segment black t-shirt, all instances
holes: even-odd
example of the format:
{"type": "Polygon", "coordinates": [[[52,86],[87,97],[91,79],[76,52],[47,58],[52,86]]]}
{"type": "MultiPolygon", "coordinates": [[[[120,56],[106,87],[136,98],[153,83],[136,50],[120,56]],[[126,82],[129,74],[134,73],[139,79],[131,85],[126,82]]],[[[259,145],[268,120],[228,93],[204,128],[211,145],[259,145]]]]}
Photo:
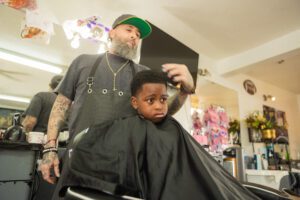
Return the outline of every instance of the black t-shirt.
{"type": "Polygon", "coordinates": [[[29,115],[37,118],[37,123],[33,129],[32,131],[35,131],[42,132],[46,133],[49,118],[52,107],[57,96],[54,92],[38,92],[32,99],[29,106],[28,107],[25,112],[25,115],[29,115]]]}
{"type": "MultiPolygon", "coordinates": [[[[69,99],[73,102],[71,109],[68,123],[70,132],[73,130],[76,125],[78,115],[82,106],[87,93],[87,79],[94,64],[96,60],[99,56],[102,56],[102,59],[95,73],[94,78],[93,90],[101,90],[103,89],[112,90],[113,86],[113,74],[110,69],[104,54],[100,54],[91,55],[85,54],[77,57],[72,63],[63,79],[56,89],[56,93],[57,92],[63,95],[69,99]]],[[[118,91],[130,92],[130,84],[133,77],[132,72],[130,65],[133,65],[136,73],[142,70],[150,69],[148,67],[134,63],[131,60],[121,71],[117,73],[116,80],[116,87],[118,91]]],[[[110,65],[115,73],[124,63],[126,63],[127,59],[113,54],[108,54],[108,58],[110,65]]]]}

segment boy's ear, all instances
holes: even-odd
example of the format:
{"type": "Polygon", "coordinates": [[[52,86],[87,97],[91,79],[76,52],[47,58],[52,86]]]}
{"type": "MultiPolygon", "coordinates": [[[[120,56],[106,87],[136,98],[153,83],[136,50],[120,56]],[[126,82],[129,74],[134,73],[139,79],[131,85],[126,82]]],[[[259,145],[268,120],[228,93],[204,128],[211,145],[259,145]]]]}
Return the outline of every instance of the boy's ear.
{"type": "Polygon", "coordinates": [[[131,104],[134,109],[137,109],[138,108],[137,99],[136,97],[132,96],[131,99],[131,104]]]}

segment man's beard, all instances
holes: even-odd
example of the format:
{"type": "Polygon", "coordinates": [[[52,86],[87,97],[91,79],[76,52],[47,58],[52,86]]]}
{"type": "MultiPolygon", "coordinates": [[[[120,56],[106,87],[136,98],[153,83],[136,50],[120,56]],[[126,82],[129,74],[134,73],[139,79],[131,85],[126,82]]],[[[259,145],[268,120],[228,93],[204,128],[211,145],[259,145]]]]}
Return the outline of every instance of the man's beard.
{"type": "Polygon", "coordinates": [[[137,55],[137,46],[131,48],[125,43],[116,38],[115,39],[111,41],[111,48],[115,54],[130,60],[133,60],[137,55]]]}

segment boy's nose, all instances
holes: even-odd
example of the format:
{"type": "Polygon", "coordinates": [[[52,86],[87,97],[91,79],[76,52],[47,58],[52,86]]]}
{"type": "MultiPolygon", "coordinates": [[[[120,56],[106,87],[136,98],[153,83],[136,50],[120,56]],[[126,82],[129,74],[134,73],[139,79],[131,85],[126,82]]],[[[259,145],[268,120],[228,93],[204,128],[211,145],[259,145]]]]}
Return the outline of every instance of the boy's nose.
{"type": "Polygon", "coordinates": [[[163,104],[160,102],[156,102],[155,105],[155,109],[159,110],[158,109],[160,110],[161,109],[163,108],[163,104]]]}

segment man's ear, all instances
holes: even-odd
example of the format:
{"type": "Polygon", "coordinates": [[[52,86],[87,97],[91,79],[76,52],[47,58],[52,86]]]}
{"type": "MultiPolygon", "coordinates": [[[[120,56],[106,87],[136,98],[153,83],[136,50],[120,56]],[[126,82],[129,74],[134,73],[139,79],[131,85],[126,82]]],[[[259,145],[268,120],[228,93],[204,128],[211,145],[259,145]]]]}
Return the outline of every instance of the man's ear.
{"type": "Polygon", "coordinates": [[[109,34],[109,38],[112,40],[114,38],[115,34],[115,29],[111,29],[113,30],[110,30],[109,34]]]}
{"type": "Polygon", "coordinates": [[[132,96],[131,99],[131,104],[134,109],[137,109],[138,108],[137,99],[136,97],[132,96]]]}

